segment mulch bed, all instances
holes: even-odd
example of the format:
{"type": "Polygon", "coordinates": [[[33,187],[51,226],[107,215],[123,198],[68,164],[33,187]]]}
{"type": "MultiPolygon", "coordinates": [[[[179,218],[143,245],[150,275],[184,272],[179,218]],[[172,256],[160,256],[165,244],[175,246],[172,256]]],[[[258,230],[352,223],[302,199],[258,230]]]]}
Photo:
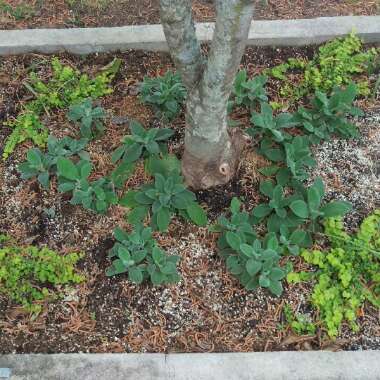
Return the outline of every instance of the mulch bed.
{"type": "MultiPolygon", "coordinates": [[[[44,304],[42,313],[34,320],[20,308],[0,295],[0,353],[107,352],[203,352],[258,351],[294,349],[357,349],[380,348],[379,311],[367,305],[359,319],[360,331],[352,334],[345,325],[342,333],[335,343],[323,338],[320,332],[315,336],[300,337],[293,335],[286,325],[282,309],[286,303],[298,312],[314,314],[309,304],[310,284],[286,285],[282,297],[276,298],[263,291],[246,292],[227,271],[215,248],[215,237],[204,228],[199,228],[175,218],[168,234],[157,235],[159,242],[168,252],[182,256],[180,267],[182,279],[178,285],[154,287],[147,284],[140,286],[132,285],[124,275],[111,278],[105,277],[105,270],[110,263],[106,254],[113,244],[112,230],[117,226],[128,228],[124,218],[125,208],[113,206],[105,216],[97,215],[68,203],[67,197],[58,193],[55,184],[50,192],[42,190],[35,180],[21,181],[16,167],[24,158],[30,143],[25,143],[6,161],[0,163],[0,233],[10,234],[21,244],[45,245],[62,253],[75,251],[86,252],[79,268],[86,274],[87,281],[66,293],[63,300],[44,304]],[[45,210],[52,207],[56,214],[50,217],[45,210]]],[[[145,75],[161,74],[173,66],[168,55],[131,51],[117,55],[123,59],[123,65],[114,82],[114,93],[101,99],[102,106],[108,111],[106,135],[91,143],[89,150],[97,175],[103,175],[111,169],[110,154],[119,144],[121,136],[128,133],[128,126],[119,122],[124,117],[139,119],[146,127],[161,125],[150,109],[141,104],[136,94],[136,87],[145,75]]],[[[358,186],[363,179],[355,161],[358,152],[369,151],[368,162],[360,162],[371,170],[379,142],[380,98],[371,104],[362,100],[361,105],[368,114],[363,120],[363,137],[357,142],[346,143],[344,160],[339,160],[339,145],[317,147],[318,167],[314,173],[330,173],[326,178],[329,192],[336,191],[334,177],[327,169],[344,179],[354,167],[357,176],[341,182],[343,198],[351,200],[350,188],[355,188],[362,196],[354,218],[347,218],[348,227],[354,229],[359,221],[380,204],[379,193],[366,192],[364,186],[358,186]],[[326,155],[331,149],[335,150],[333,155],[326,155]],[[352,160],[350,168],[346,160],[352,160]]],[[[47,56],[29,55],[22,57],[9,57],[0,61],[0,122],[18,114],[22,103],[31,98],[23,83],[31,66],[44,77],[49,75],[47,56]]],[[[243,196],[247,200],[245,206],[250,209],[259,202],[257,169],[261,164],[260,159],[251,150],[247,155],[237,178],[230,184],[211,191],[198,192],[198,199],[207,210],[211,221],[226,210],[233,196],[243,196]]],[[[275,65],[290,56],[311,56],[314,49],[293,49],[249,48],[243,58],[243,64],[251,74],[260,72],[263,68],[275,65]]],[[[99,54],[83,58],[61,55],[60,60],[83,71],[92,73],[113,59],[111,55],[99,54]]],[[[59,137],[66,135],[77,136],[75,126],[68,122],[62,110],[45,117],[44,122],[51,133],[59,137]]],[[[178,138],[170,144],[169,151],[181,155],[184,121],[182,115],[172,123],[178,138]]],[[[125,188],[132,188],[148,180],[141,167],[127,183],[125,188]]],[[[4,125],[0,130],[0,151],[10,130],[4,125]]],[[[291,258],[296,270],[304,269],[305,264],[298,258],[291,258]]],[[[276,87],[272,83],[268,90],[276,98],[276,87]]]]}
{"type": "MultiPolygon", "coordinates": [[[[31,28],[58,28],[112,26],[159,23],[159,0],[30,0],[5,0],[5,3],[15,8],[19,6],[23,11],[21,17],[2,10],[0,1],[0,29],[31,28]]],[[[255,19],[280,19],[311,18],[325,16],[364,15],[374,15],[380,13],[380,5],[379,0],[358,0],[352,1],[344,0],[255,0],[255,19]]],[[[214,5],[212,0],[194,0],[193,5],[194,16],[197,21],[214,21],[215,17],[214,5]]]]}

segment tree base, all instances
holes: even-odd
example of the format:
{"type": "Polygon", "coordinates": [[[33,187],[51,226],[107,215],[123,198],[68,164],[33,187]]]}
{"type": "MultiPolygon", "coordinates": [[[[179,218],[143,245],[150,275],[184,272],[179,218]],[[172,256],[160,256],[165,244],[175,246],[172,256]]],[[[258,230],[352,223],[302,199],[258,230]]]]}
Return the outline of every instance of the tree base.
{"type": "Polygon", "coordinates": [[[223,146],[220,146],[218,150],[219,153],[215,154],[215,149],[210,149],[213,153],[211,157],[203,158],[202,159],[194,156],[185,148],[185,150],[182,161],[182,171],[187,185],[195,190],[201,189],[205,189],[220,185],[226,184],[234,177],[238,170],[242,153],[247,143],[247,139],[243,135],[242,131],[238,129],[234,129],[229,135],[227,144],[223,143],[223,146]]]}

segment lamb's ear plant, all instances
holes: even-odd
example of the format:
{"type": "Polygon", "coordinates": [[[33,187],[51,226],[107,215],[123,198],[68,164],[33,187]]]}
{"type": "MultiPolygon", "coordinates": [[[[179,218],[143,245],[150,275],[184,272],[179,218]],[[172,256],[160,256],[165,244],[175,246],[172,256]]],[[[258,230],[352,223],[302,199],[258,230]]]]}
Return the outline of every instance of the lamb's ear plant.
{"type": "Polygon", "coordinates": [[[261,103],[261,113],[253,113],[251,119],[251,123],[255,126],[248,129],[247,131],[250,135],[254,137],[258,135],[266,136],[274,141],[279,143],[285,141],[291,140],[292,136],[288,133],[283,130],[289,128],[296,125],[291,114],[287,113],[282,113],[276,116],[273,115],[273,110],[271,106],[267,103],[261,103]]]}
{"type": "Polygon", "coordinates": [[[186,89],[182,82],[180,75],[167,70],[164,76],[153,78],[146,77],[145,76],[140,88],[140,98],[143,103],[151,105],[155,111],[157,115],[167,121],[170,121],[177,117],[180,112],[187,95],[186,89]]]}
{"type": "Polygon", "coordinates": [[[52,164],[48,157],[37,148],[30,148],[27,153],[27,160],[19,165],[18,169],[21,174],[21,179],[29,179],[37,176],[39,182],[45,189],[49,188],[50,182],[50,171],[52,164]]]}
{"type": "Polygon", "coordinates": [[[257,239],[251,244],[243,243],[238,234],[229,230],[226,234],[226,240],[232,250],[222,250],[222,254],[226,261],[227,269],[236,277],[247,290],[254,290],[260,287],[266,288],[272,293],[277,296],[281,296],[283,289],[281,281],[286,275],[286,271],[280,267],[279,262],[280,257],[277,251],[278,247],[278,243],[275,237],[267,241],[265,245],[257,239]]]}
{"type": "Polygon", "coordinates": [[[55,165],[58,157],[70,157],[74,155],[78,155],[82,159],[90,161],[89,154],[85,150],[89,140],[87,138],[75,139],[67,136],[59,139],[52,135],[49,135],[47,142],[47,153],[51,158],[54,162],[55,165]]]}
{"type": "Polygon", "coordinates": [[[304,136],[295,136],[290,143],[284,143],[285,157],[285,161],[289,171],[294,179],[302,181],[309,177],[307,170],[307,168],[311,168],[316,165],[316,161],[312,156],[310,148],[308,139],[304,136]]]}
{"type": "Polygon", "coordinates": [[[285,251],[292,255],[299,255],[300,247],[307,245],[307,232],[301,229],[294,229],[291,233],[289,228],[285,224],[280,227],[279,236],[280,234],[279,243],[284,247],[285,251]]]}
{"type": "Polygon", "coordinates": [[[108,178],[100,178],[94,181],[89,181],[88,178],[92,170],[92,166],[90,162],[82,160],[75,164],[69,159],[65,158],[59,158],[57,162],[57,172],[59,185],[57,189],[61,192],[72,192],[72,198],[70,201],[71,204],[80,204],[85,208],[98,213],[105,213],[108,209],[110,205],[117,204],[118,200],[113,184],[108,178]]]}
{"type": "Polygon", "coordinates": [[[171,172],[166,178],[161,174],[157,173],[153,183],[144,185],[138,190],[131,190],[120,200],[120,204],[131,209],[128,215],[128,222],[135,224],[145,219],[149,213],[151,217],[151,225],[155,230],[162,231],[166,231],[174,215],[178,214],[200,226],[205,226],[207,223],[207,217],[205,212],[201,206],[196,202],[195,194],[188,190],[184,184],[182,176],[175,172],[171,172]]]}
{"type": "Polygon", "coordinates": [[[71,106],[67,115],[69,120],[77,122],[80,124],[80,130],[81,136],[90,140],[100,136],[104,133],[104,129],[103,120],[105,117],[105,110],[101,107],[94,107],[91,99],[89,98],[78,104],[75,104],[71,106]]]}
{"type": "Polygon", "coordinates": [[[212,232],[216,232],[220,233],[218,240],[218,247],[220,251],[227,250],[231,249],[226,239],[227,232],[233,232],[237,234],[242,242],[248,244],[252,244],[257,237],[257,235],[252,226],[250,219],[250,214],[245,211],[241,211],[241,202],[238,198],[234,197],[231,202],[229,210],[231,216],[222,215],[218,218],[217,223],[210,227],[209,230],[212,232]]]}
{"type": "Polygon", "coordinates": [[[274,185],[273,181],[269,180],[260,182],[260,192],[270,199],[268,203],[262,203],[256,206],[252,211],[252,221],[256,224],[261,222],[267,218],[267,227],[269,232],[278,232],[281,226],[285,225],[289,227],[297,227],[302,221],[300,218],[294,217],[289,213],[289,205],[295,200],[301,197],[297,194],[286,196],[284,194],[284,188],[279,185],[274,185]]]}
{"type": "Polygon", "coordinates": [[[36,176],[42,186],[46,189],[50,187],[50,176],[56,174],[57,169],[56,164],[59,157],[69,157],[75,155],[77,155],[86,160],[89,160],[88,153],[83,150],[86,147],[88,140],[86,139],[75,140],[69,137],[65,137],[61,139],[58,139],[52,135],[50,135],[47,142],[48,150],[45,154],[39,148],[32,148],[27,151],[27,160],[18,166],[18,170],[20,171],[22,179],[28,179],[36,176]]]}
{"type": "Polygon", "coordinates": [[[112,162],[115,163],[120,160],[131,163],[136,161],[141,157],[146,157],[150,155],[155,155],[167,153],[167,146],[162,142],[169,139],[173,135],[173,131],[168,128],[159,128],[145,129],[138,121],[131,121],[130,126],[131,135],[126,136],[123,138],[122,145],[115,150],[112,155],[112,162]]]}
{"type": "Polygon", "coordinates": [[[336,88],[335,87],[330,97],[320,91],[316,91],[315,96],[311,103],[311,108],[300,107],[294,117],[294,121],[299,123],[304,129],[309,136],[310,140],[313,144],[318,144],[322,140],[328,140],[333,135],[337,135],[344,138],[353,138],[358,136],[358,131],[354,124],[346,118],[350,116],[352,117],[362,116],[363,112],[357,107],[353,106],[353,102],[356,97],[358,92],[357,87],[353,82],[344,89],[336,88]]]}
{"type": "Polygon", "coordinates": [[[313,168],[316,164],[316,162],[312,155],[310,148],[310,142],[307,137],[298,135],[286,141],[284,140],[281,145],[277,143],[272,139],[267,137],[262,139],[260,144],[259,153],[263,155],[268,159],[276,163],[284,163],[286,167],[281,167],[277,165],[272,166],[266,174],[272,174],[277,172],[277,180],[279,184],[283,185],[287,184],[289,180],[294,179],[302,181],[308,178],[308,168],[313,168]]]}
{"type": "Polygon", "coordinates": [[[234,85],[231,96],[231,99],[228,106],[230,112],[234,106],[243,106],[252,109],[258,104],[262,102],[267,102],[268,98],[266,93],[265,86],[267,79],[266,75],[261,75],[257,76],[252,79],[248,79],[248,76],[246,70],[241,70],[236,74],[234,85]]]}
{"type": "Polygon", "coordinates": [[[352,209],[352,205],[346,201],[332,201],[324,205],[321,204],[325,194],[324,184],[322,180],[319,176],[312,185],[303,191],[303,199],[297,199],[291,202],[289,206],[295,216],[309,223],[311,232],[315,232],[319,230],[318,226],[321,219],[342,216],[352,209]]]}
{"type": "Polygon", "coordinates": [[[144,280],[149,279],[155,285],[174,283],[179,281],[180,277],[177,270],[177,265],[180,259],[180,256],[168,255],[159,247],[152,235],[152,229],[149,227],[145,227],[141,224],[137,224],[131,233],[128,233],[119,228],[114,229],[114,235],[117,241],[110,251],[109,256],[113,260],[112,264],[106,271],[107,276],[111,276],[124,273],[128,273],[128,278],[132,283],[141,284],[144,280]]]}

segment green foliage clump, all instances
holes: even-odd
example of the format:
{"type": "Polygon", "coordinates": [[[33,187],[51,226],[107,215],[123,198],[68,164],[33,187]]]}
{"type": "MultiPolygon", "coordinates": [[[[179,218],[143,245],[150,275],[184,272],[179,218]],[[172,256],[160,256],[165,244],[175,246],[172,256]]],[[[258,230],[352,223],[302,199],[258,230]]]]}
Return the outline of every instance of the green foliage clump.
{"type": "Polygon", "coordinates": [[[300,107],[294,117],[293,121],[301,125],[309,136],[311,143],[318,144],[322,140],[328,140],[331,135],[338,135],[344,138],[351,138],[358,137],[358,131],[354,124],[347,120],[347,116],[363,116],[363,112],[359,108],[352,106],[353,102],[357,95],[357,87],[354,83],[350,83],[345,89],[335,88],[330,98],[323,92],[317,91],[314,98],[311,103],[311,108],[300,107]]]}
{"type": "Polygon", "coordinates": [[[267,81],[267,77],[264,75],[257,76],[252,79],[248,79],[248,76],[246,70],[241,70],[236,74],[234,85],[232,91],[230,100],[228,106],[230,112],[234,106],[244,106],[252,109],[259,103],[269,101],[264,87],[267,81]]]}
{"type": "Polygon", "coordinates": [[[320,318],[327,330],[328,336],[337,337],[343,322],[347,321],[353,330],[359,329],[356,323],[358,309],[367,301],[380,308],[380,209],[371,215],[364,219],[356,235],[351,236],[344,231],[342,222],[338,219],[327,219],[325,223],[325,235],[330,239],[331,249],[325,253],[319,250],[309,251],[305,250],[301,254],[305,261],[320,268],[315,276],[317,281],[312,293],[311,300],[313,305],[318,309],[320,318]]]}
{"type": "Polygon", "coordinates": [[[92,101],[91,99],[87,99],[82,102],[77,104],[71,105],[68,114],[68,119],[72,121],[79,122],[80,126],[80,132],[81,136],[90,140],[99,136],[104,133],[104,127],[102,121],[104,119],[105,115],[104,109],[101,107],[93,107],[92,101]]]}
{"type": "Polygon", "coordinates": [[[88,161],[82,160],[75,164],[69,159],[60,156],[57,160],[57,173],[59,185],[57,189],[61,192],[72,192],[72,198],[70,201],[71,204],[80,204],[85,208],[98,213],[105,213],[111,205],[117,204],[118,200],[113,183],[107,178],[103,178],[103,177],[93,181],[88,180],[92,170],[92,164],[88,161]]]}
{"type": "MultiPolygon", "coordinates": [[[[265,196],[269,198],[269,202],[260,204],[255,207],[252,212],[255,223],[261,222],[267,218],[267,225],[268,231],[278,233],[284,225],[292,230],[302,225],[310,232],[316,232],[318,229],[318,224],[321,218],[325,218],[335,216],[341,216],[351,210],[351,206],[348,202],[342,201],[332,201],[322,206],[321,203],[325,194],[324,186],[321,178],[317,178],[313,184],[306,189],[301,183],[295,184],[297,190],[293,195],[285,196],[283,187],[279,185],[274,186],[274,184],[271,180],[263,181],[260,185],[260,190],[265,196]]],[[[306,240],[311,240],[311,237],[306,240]]]]}
{"type": "Polygon", "coordinates": [[[23,247],[13,244],[11,239],[4,237],[0,241],[0,291],[14,301],[20,304],[27,310],[31,312],[38,313],[41,309],[41,305],[33,303],[36,301],[40,301],[59,296],[59,292],[51,287],[73,283],[81,283],[85,278],[75,270],[75,265],[83,255],[75,253],[61,255],[45,247],[40,249],[34,246],[27,246],[23,247]]]}
{"type": "MultiPolygon", "coordinates": [[[[111,177],[116,187],[121,188],[125,182],[133,172],[135,168],[135,162],[142,157],[147,159],[147,162],[151,162],[151,158],[157,157],[161,155],[167,155],[167,147],[164,141],[168,139],[173,135],[173,131],[168,128],[153,128],[146,130],[141,124],[134,120],[130,124],[131,135],[123,136],[122,145],[115,150],[112,155],[112,161],[114,164],[120,162],[111,175],[111,177]]],[[[155,170],[150,173],[154,174],[155,170]]]]}
{"type": "Polygon", "coordinates": [[[361,74],[365,74],[371,71],[375,61],[379,55],[379,51],[373,48],[364,51],[362,41],[352,32],[348,37],[335,39],[321,46],[311,61],[292,58],[285,63],[265,71],[268,75],[285,82],[280,90],[281,95],[288,98],[299,99],[315,91],[319,91],[329,93],[337,86],[342,86],[347,85],[353,81],[357,83],[360,95],[366,96],[370,95],[369,81],[359,79],[361,74]],[[292,83],[286,74],[291,70],[299,73],[301,77],[300,81],[296,83],[292,83]]]}
{"type": "Polygon", "coordinates": [[[133,120],[130,124],[131,135],[125,136],[123,139],[123,145],[116,149],[112,155],[112,162],[115,163],[120,160],[130,163],[137,161],[141,156],[146,157],[150,155],[157,155],[161,153],[167,153],[166,145],[162,143],[164,141],[170,138],[173,134],[173,130],[166,128],[152,128],[147,130],[139,123],[133,120]]]}
{"type": "Polygon", "coordinates": [[[128,221],[133,224],[140,222],[149,214],[151,214],[151,226],[158,231],[166,231],[174,215],[178,214],[200,226],[205,226],[207,223],[207,217],[205,212],[201,206],[196,202],[196,198],[194,193],[187,189],[183,182],[183,178],[178,172],[172,171],[169,175],[165,176],[157,172],[154,176],[155,179],[153,183],[144,185],[138,190],[131,190],[120,200],[120,204],[131,209],[128,215],[128,221]]]}
{"type": "Polygon", "coordinates": [[[153,237],[151,228],[138,224],[130,234],[117,227],[114,231],[114,235],[117,241],[109,253],[109,257],[114,259],[113,263],[106,271],[107,276],[111,276],[127,272],[129,280],[134,283],[139,284],[149,278],[154,285],[168,284],[178,282],[180,279],[176,266],[181,257],[174,255],[168,255],[158,246],[156,241],[153,237]]]}
{"type": "Polygon", "coordinates": [[[7,14],[14,18],[15,20],[19,21],[25,19],[27,19],[34,16],[35,12],[34,8],[28,5],[22,3],[18,5],[14,6],[9,5],[6,1],[2,0],[0,0],[0,16],[2,12],[3,13],[7,14]]]}
{"type": "MultiPolygon", "coordinates": [[[[362,41],[352,32],[350,35],[343,39],[336,39],[320,47],[317,55],[305,69],[305,86],[317,90],[328,92],[336,86],[346,85],[352,81],[353,75],[367,72],[370,65],[378,54],[377,50],[372,48],[367,51],[363,51],[362,41]]],[[[368,87],[368,82],[362,82],[359,84],[360,94],[365,96],[369,95],[370,91],[368,87]]]]}
{"type": "Polygon", "coordinates": [[[74,155],[77,155],[83,159],[89,160],[88,153],[83,150],[86,147],[88,140],[86,139],[75,140],[69,137],[65,137],[61,139],[58,139],[52,135],[50,135],[47,142],[48,150],[45,154],[39,148],[32,148],[27,151],[27,161],[19,165],[18,168],[21,174],[21,179],[28,179],[36,176],[41,185],[46,189],[49,188],[51,175],[57,174],[57,161],[59,157],[70,157],[74,155]]]}
{"type": "Polygon", "coordinates": [[[165,121],[170,121],[176,118],[180,112],[182,105],[186,98],[187,92],[178,73],[174,73],[170,71],[167,71],[164,76],[160,76],[153,78],[145,77],[140,87],[140,98],[143,103],[151,105],[159,117],[162,117],[165,121]]]}
{"type": "Polygon", "coordinates": [[[250,222],[250,217],[248,213],[240,211],[241,203],[237,198],[233,198],[230,208],[231,215],[230,220],[223,215],[218,219],[218,223],[210,229],[215,232],[220,232],[218,243],[219,253],[226,261],[227,269],[236,277],[247,290],[254,290],[260,287],[266,288],[272,293],[279,296],[283,290],[281,280],[285,277],[286,273],[279,265],[280,256],[278,252],[279,245],[276,236],[271,236],[263,242],[259,240],[250,222]]]}
{"type": "Polygon", "coordinates": [[[316,331],[316,327],[314,323],[311,322],[311,318],[304,314],[298,313],[294,313],[290,305],[285,304],[283,309],[286,320],[290,327],[292,331],[298,335],[315,335],[316,331]]]}
{"type": "Polygon", "coordinates": [[[19,115],[15,120],[6,122],[5,124],[13,129],[11,135],[6,139],[4,148],[2,156],[5,160],[15,149],[17,145],[27,140],[31,140],[34,144],[42,148],[46,143],[48,136],[48,131],[46,127],[41,123],[39,117],[34,113],[30,112],[26,112],[19,115]]]}
{"type": "Polygon", "coordinates": [[[248,128],[247,133],[253,137],[259,135],[262,137],[264,136],[271,139],[274,141],[279,143],[292,138],[290,134],[283,131],[284,129],[293,127],[296,123],[293,119],[292,115],[288,113],[282,113],[276,116],[273,115],[273,110],[271,106],[267,103],[261,103],[261,113],[252,113],[251,121],[254,127],[248,128]]]}
{"type": "Polygon", "coordinates": [[[34,144],[41,147],[45,146],[48,137],[47,128],[41,124],[40,115],[44,112],[48,113],[52,109],[68,107],[73,104],[79,103],[88,98],[96,99],[107,94],[112,93],[113,89],[109,86],[120,66],[122,60],[116,59],[92,79],[86,74],[82,74],[69,66],[62,65],[58,58],[53,58],[51,62],[52,70],[52,78],[46,83],[39,79],[36,73],[32,72],[30,75],[30,83],[25,84],[35,97],[35,99],[25,104],[24,109],[15,120],[7,122],[7,125],[13,128],[11,135],[6,139],[3,157],[5,159],[12,153],[17,145],[28,139],[32,140],[34,144]]]}

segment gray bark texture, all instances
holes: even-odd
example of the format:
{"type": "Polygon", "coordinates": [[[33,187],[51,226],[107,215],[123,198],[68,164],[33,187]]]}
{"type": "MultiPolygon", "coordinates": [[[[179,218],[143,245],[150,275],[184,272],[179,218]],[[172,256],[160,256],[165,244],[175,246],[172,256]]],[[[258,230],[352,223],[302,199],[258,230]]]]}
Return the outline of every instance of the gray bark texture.
{"type": "Polygon", "coordinates": [[[160,4],[161,18],[171,55],[182,77],[184,83],[188,90],[186,117],[185,148],[182,164],[183,171],[187,184],[195,189],[203,189],[226,183],[235,175],[245,143],[242,133],[238,130],[232,134],[227,129],[227,104],[246,43],[253,14],[253,0],[215,0],[217,17],[214,34],[207,62],[203,56],[199,43],[196,37],[191,8],[191,0],[161,0],[160,4]]]}

